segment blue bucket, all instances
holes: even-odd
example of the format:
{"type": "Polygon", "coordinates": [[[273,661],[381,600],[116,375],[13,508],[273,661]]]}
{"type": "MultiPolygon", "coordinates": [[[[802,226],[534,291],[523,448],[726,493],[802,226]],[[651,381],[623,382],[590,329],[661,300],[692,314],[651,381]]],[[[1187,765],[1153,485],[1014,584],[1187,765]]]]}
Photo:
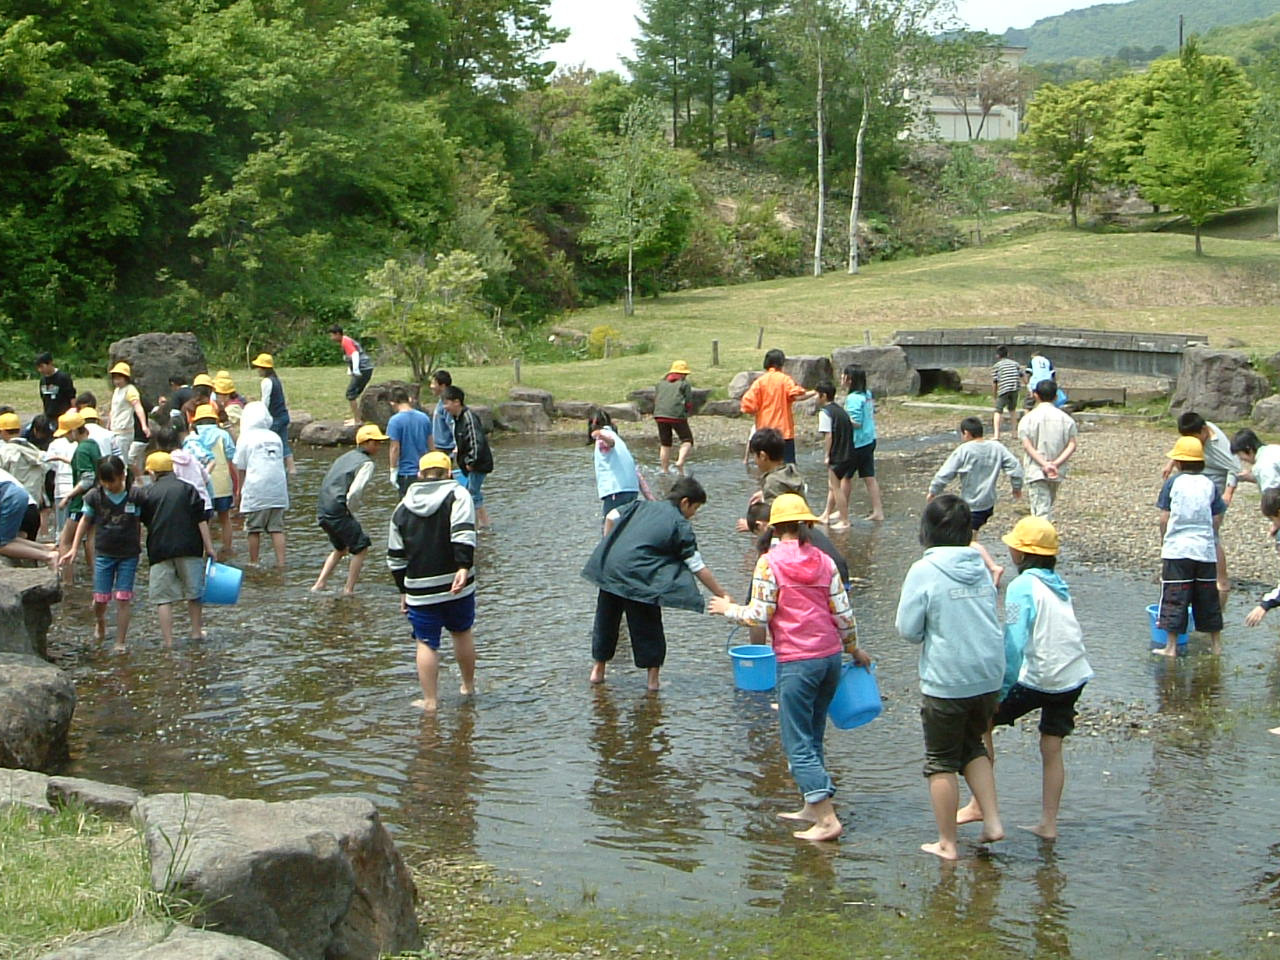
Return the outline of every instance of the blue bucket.
{"type": "Polygon", "coordinates": [[[835,726],[842,729],[851,729],[867,724],[879,716],[882,711],[882,703],[875,676],[875,667],[862,667],[850,661],[843,665],[841,679],[829,708],[828,716],[835,726]]]}
{"type": "MultiPolygon", "coordinates": [[[[1146,608],[1148,613],[1152,648],[1164,648],[1167,643],[1167,632],[1157,627],[1159,604],[1151,604],[1146,608]]],[[[1185,632],[1177,637],[1177,646],[1182,647],[1188,643],[1189,633],[1185,632]]],[[[1194,629],[1194,624],[1189,615],[1188,619],[1189,629],[1194,629]]]]}
{"type": "Polygon", "coordinates": [[[238,602],[244,572],[238,568],[215,562],[210,558],[207,562],[205,572],[205,585],[201,602],[205,604],[233,605],[238,602]]]}
{"type": "Polygon", "coordinates": [[[772,690],[776,684],[776,657],[771,646],[749,644],[730,647],[728,652],[733,661],[734,679],[738,689],[752,691],[763,691],[772,690]]]}

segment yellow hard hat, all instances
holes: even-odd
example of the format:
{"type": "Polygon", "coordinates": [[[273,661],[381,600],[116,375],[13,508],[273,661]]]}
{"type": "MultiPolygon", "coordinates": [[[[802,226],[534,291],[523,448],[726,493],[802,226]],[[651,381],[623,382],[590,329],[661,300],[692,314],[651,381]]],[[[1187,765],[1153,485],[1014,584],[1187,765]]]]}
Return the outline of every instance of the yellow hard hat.
{"type": "Polygon", "coordinates": [[[1180,436],[1173,447],[1166,455],[1168,459],[1179,461],[1204,461],[1203,445],[1200,439],[1190,436],[1180,436]]]}
{"type": "Polygon", "coordinates": [[[194,414],[192,419],[193,423],[208,419],[217,421],[217,413],[214,407],[210,404],[199,404],[195,409],[194,414]]]}
{"type": "Polygon", "coordinates": [[[780,494],[772,503],[769,520],[771,525],[788,522],[817,522],[818,518],[813,515],[803,497],[797,494],[780,494]]]}
{"type": "Polygon", "coordinates": [[[251,361],[251,367],[256,367],[270,369],[274,369],[274,363],[272,355],[265,353],[261,353],[251,361]]]}
{"type": "Polygon", "coordinates": [[[170,453],[162,451],[155,451],[148,455],[145,462],[145,471],[156,473],[170,472],[174,469],[170,453]]]}
{"type": "Polygon", "coordinates": [[[197,375],[192,382],[192,386],[207,386],[213,389],[214,385],[214,379],[206,372],[197,375]]]}
{"type": "Polygon", "coordinates": [[[58,428],[55,432],[55,437],[62,437],[73,431],[84,427],[85,423],[85,418],[82,411],[67,411],[58,418],[58,428]]]}
{"type": "Polygon", "coordinates": [[[448,471],[452,469],[452,462],[450,456],[442,451],[436,450],[427,453],[420,458],[418,466],[420,471],[425,471],[429,469],[442,469],[448,471]]]}
{"type": "Polygon", "coordinates": [[[126,362],[120,361],[110,368],[109,375],[119,374],[132,379],[132,373],[131,366],[126,362]]]}
{"type": "Polygon", "coordinates": [[[390,438],[375,424],[365,424],[359,428],[356,434],[355,443],[359,445],[369,441],[384,441],[390,438]]]}
{"type": "Polygon", "coordinates": [[[1012,548],[1023,553],[1045,556],[1056,556],[1059,551],[1059,540],[1057,532],[1051,522],[1041,516],[1027,516],[1020,519],[1012,530],[1001,538],[1003,542],[1012,548]]]}

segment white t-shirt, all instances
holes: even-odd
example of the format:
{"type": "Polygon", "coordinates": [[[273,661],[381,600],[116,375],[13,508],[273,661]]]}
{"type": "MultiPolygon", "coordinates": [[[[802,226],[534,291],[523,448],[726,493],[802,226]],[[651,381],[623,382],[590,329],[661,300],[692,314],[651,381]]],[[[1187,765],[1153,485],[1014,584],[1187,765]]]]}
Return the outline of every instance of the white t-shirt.
{"type": "Polygon", "coordinates": [[[52,440],[45,454],[45,460],[53,464],[55,472],[55,485],[54,489],[55,497],[60,500],[69,494],[73,486],[73,474],[70,461],[74,455],[77,444],[64,436],[52,440]]]}
{"type": "Polygon", "coordinates": [[[1258,448],[1255,462],[1252,468],[1252,473],[1261,492],[1272,487],[1280,486],[1280,444],[1266,444],[1258,448]]]}
{"type": "Polygon", "coordinates": [[[1169,511],[1169,519],[1162,545],[1161,557],[1165,559],[1189,559],[1207,563],[1216,562],[1216,533],[1213,518],[1227,510],[1211,479],[1203,474],[1183,473],[1176,470],[1163,486],[1157,500],[1157,508],[1169,511]]]}
{"type": "Polygon", "coordinates": [[[233,462],[243,475],[240,510],[245,513],[268,509],[289,507],[288,485],[281,440],[275,432],[265,428],[255,428],[242,431],[233,462]]]}

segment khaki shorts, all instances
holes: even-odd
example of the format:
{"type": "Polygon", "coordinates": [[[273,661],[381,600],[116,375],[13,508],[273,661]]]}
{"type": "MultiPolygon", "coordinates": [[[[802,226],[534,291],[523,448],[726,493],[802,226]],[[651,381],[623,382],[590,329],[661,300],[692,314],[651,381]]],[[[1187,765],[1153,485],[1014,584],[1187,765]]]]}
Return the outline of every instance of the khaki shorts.
{"type": "Polygon", "coordinates": [[[285,529],[284,517],[286,512],[285,508],[268,508],[261,510],[249,512],[244,517],[246,533],[258,534],[263,533],[283,533],[285,529]]]}
{"type": "Polygon", "coordinates": [[[181,557],[158,562],[150,566],[148,595],[152,604],[161,605],[184,601],[199,601],[203,594],[205,561],[203,557],[181,557]]]}

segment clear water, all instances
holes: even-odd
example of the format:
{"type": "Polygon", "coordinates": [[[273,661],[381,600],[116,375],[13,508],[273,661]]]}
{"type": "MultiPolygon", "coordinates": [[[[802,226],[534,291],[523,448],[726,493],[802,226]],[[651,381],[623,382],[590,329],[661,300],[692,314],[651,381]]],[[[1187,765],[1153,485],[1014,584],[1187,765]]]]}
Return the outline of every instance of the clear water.
{"type": "MultiPolygon", "coordinates": [[[[847,833],[833,852],[797,842],[772,815],[797,801],[780,749],[769,695],[734,690],[724,621],[675,611],[666,615],[670,650],[661,693],[649,696],[624,647],[605,687],[587,685],[593,590],[577,575],[597,536],[599,515],[588,449],[570,438],[505,440],[486,492],[497,532],[483,536],[479,553],[479,696],[472,704],[459,701],[454,670],[443,677],[439,718],[425,720],[409,703],[417,695],[412,646],[383,557],[382,529],[395,497],[383,474],[362,515],[376,542],[356,600],[311,596],[307,591],[327,547],[311,518],[315,490],[332,454],[300,459],[286,573],[249,571],[240,605],[206,610],[210,641],[161,649],[152,611],[140,603],[129,653],[118,657],[92,641],[87,588],[77,586],[63,606],[50,647],[75,678],[79,697],[69,772],[156,790],[189,790],[277,800],[340,791],[372,799],[407,850],[477,857],[525,880],[530,895],[571,906],[589,889],[600,906],[657,914],[741,910],[791,911],[869,902],[923,915],[943,929],[959,915],[988,925],[1019,950],[1055,958],[1235,950],[1274,926],[1280,895],[1275,782],[1280,675],[1271,629],[1230,628],[1222,662],[1193,654],[1174,663],[1150,656],[1144,606],[1156,597],[1149,571],[1103,572],[1066,554],[1062,569],[1074,592],[1096,675],[1081,701],[1087,718],[1110,712],[1162,716],[1153,733],[1129,732],[1123,721],[1069,739],[1062,836],[1054,846],[1019,830],[985,856],[970,843],[954,870],[917,851],[934,836],[923,777],[914,652],[891,628],[901,577],[919,553],[914,531],[922,496],[889,462],[883,466],[890,522],[857,527],[839,541],[859,582],[854,598],[863,643],[877,659],[885,713],[865,729],[829,732],[827,752],[847,833]]],[[[753,485],[733,449],[699,450],[695,470],[712,497],[694,521],[704,556],[731,593],[743,596],[752,564],[750,543],[732,527],[753,485]]],[[[1007,824],[1034,823],[1039,811],[1039,759],[1034,726],[999,732],[997,780],[1007,824]]],[[[1238,625],[1250,601],[1240,590],[1227,618],[1238,625]]],[[[656,446],[644,438],[632,443],[647,461],[656,463],[656,446]]],[[[816,479],[821,465],[811,459],[801,466],[816,479]]]]}

